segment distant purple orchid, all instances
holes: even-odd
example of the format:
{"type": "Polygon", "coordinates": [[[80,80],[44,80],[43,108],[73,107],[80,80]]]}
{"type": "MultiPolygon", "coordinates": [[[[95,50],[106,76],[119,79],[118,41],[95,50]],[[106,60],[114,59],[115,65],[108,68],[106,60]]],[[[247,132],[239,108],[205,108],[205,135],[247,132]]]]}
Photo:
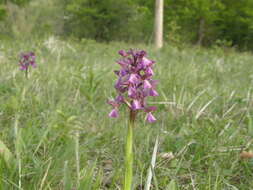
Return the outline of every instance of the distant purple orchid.
{"type": "Polygon", "coordinates": [[[107,101],[114,109],[109,113],[109,117],[115,118],[119,116],[119,109],[120,105],[125,104],[127,105],[132,113],[132,117],[136,118],[137,111],[142,110],[147,113],[146,120],[151,123],[155,122],[156,120],[152,113],[152,112],[156,110],[156,107],[147,105],[146,98],[150,96],[158,96],[156,88],[158,82],[152,79],[154,74],[153,69],[154,61],[150,60],[146,57],[147,53],[142,50],[139,51],[130,49],[129,51],[120,50],[119,53],[122,57],[117,63],[121,66],[120,70],[115,71],[115,74],[119,77],[115,85],[115,90],[116,88],[118,95],[114,100],[107,101]]]}
{"type": "Polygon", "coordinates": [[[31,67],[36,68],[37,66],[35,61],[36,57],[34,53],[35,52],[29,52],[25,53],[21,53],[20,57],[19,66],[20,66],[20,70],[22,70],[26,71],[26,77],[28,77],[28,71],[30,66],[33,66],[31,67]]]}

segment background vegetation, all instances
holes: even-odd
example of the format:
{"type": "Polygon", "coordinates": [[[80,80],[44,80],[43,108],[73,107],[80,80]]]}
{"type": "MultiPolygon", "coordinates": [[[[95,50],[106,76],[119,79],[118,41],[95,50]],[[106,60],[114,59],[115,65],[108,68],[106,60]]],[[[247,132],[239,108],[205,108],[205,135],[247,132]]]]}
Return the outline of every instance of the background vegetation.
{"type": "MultiPolygon", "coordinates": [[[[114,40],[137,42],[151,42],[153,34],[153,25],[155,1],[151,0],[71,0],[16,0],[8,1],[0,0],[0,18],[2,21],[0,29],[2,36],[11,38],[18,36],[42,35],[53,34],[67,37],[71,36],[80,39],[87,38],[99,41],[116,41],[114,40]]],[[[180,45],[183,43],[190,43],[208,46],[213,45],[235,46],[241,49],[252,49],[253,35],[253,2],[249,0],[165,0],[164,24],[165,28],[164,32],[166,42],[180,45]]]]}
{"type": "MultiPolygon", "coordinates": [[[[119,119],[112,119],[107,116],[111,108],[106,102],[108,98],[116,96],[113,84],[116,78],[113,72],[118,66],[113,62],[119,58],[116,52],[121,48],[129,48],[133,45],[115,42],[107,44],[96,43],[92,41],[75,42],[71,41],[63,41],[52,37],[45,40],[21,41],[6,41],[0,45],[0,132],[1,140],[6,144],[13,154],[16,163],[20,163],[20,167],[15,164],[6,165],[0,160],[0,187],[4,190],[20,189],[18,186],[28,190],[41,190],[60,189],[69,190],[76,189],[79,184],[79,190],[120,189],[123,179],[124,147],[126,132],[126,122],[123,109],[119,119]],[[36,51],[38,68],[32,70],[28,81],[24,76],[24,72],[20,71],[17,64],[18,60],[14,55],[19,54],[20,49],[36,51]],[[79,147],[76,147],[76,131],[79,135],[79,147]],[[76,152],[79,152],[80,160],[76,160],[76,152]]],[[[208,49],[189,48],[179,49],[168,45],[159,53],[149,46],[139,44],[136,48],[146,49],[149,53],[149,57],[157,61],[155,69],[155,78],[160,81],[158,88],[160,96],[150,100],[150,105],[155,105],[159,108],[154,114],[158,121],[152,125],[144,122],[144,115],[140,115],[135,132],[135,142],[134,189],[138,190],[143,189],[156,137],[159,133],[159,143],[155,173],[156,180],[152,182],[154,188],[163,190],[216,189],[252,189],[252,162],[246,159],[241,161],[239,154],[243,150],[250,151],[253,147],[252,86],[252,55],[248,53],[237,53],[232,50],[224,52],[218,48],[208,49]]]]}
{"type": "Polygon", "coordinates": [[[126,123],[123,109],[119,119],[107,118],[111,107],[106,104],[107,99],[116,95],[113,85],[116,78],[113,73],[117,66],[115,62],[119,57],[117,53],[119,49],[137,48],[144,49],[149,53],[149,58],[156,61],[154,78],[159,80],[158,91],[160,96],[150,100],[150,104],[157,106],[158,110],[154,114],[158,121],[153,125],[145,123],[142,115],[134,132],[135,138],[134,153],[134,190],[143,190],[156,138],[159,134],[159,142],[157,158],[151,189],[170,190],[230,190],[244,190],[253,189],[252,176],[253,160],[240,158],[242,151],[250,152],[253,148],[253,124],[252,93],[253,71],[252,65],[253,55],[248,51],[239,53],[235,49],[252,50],[253,2],[249,0],[165,0],[165,46],[159,51],[155,50],[151,44],[153,34],[154,0],[0,0],[0,190],[120,190],[122,186],[124,165],[124,148],[126,132],[126,123]],[[38,67],[32,70],[28,81],[18,67],[19,53],[28,51],[35,51],[38,67]],[[2,142],[7,146],[10,152],[5,151],[2,142]],[[192,46],[192,44],[202,45],[207,47],[192,46]]]}

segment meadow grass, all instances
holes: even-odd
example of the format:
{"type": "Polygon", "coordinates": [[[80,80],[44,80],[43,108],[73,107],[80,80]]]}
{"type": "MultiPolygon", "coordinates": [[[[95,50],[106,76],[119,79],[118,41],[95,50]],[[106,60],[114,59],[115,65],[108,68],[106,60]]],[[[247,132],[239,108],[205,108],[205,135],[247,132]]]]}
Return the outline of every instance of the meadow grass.
{"type": "Polygon", "coordinates": [[[104,44],[86,40],[81,42],[60,40],[56,38],[50,38],[46,40],[22,41],[3,41],[0,46],[0,139],[10,149],[14,159],[6,163],[1,149],[0,189],[6,190],[19,189],[27,190],[74,189],[86,190],[111,189],[121,189],[124,176],[124,148],[127,125],[123,109],[119,119],[111,119],[107,116],[111,108],[106,102],[108,98],[115,97],[114,83],[117,77],[112,72],[120,67],[115,62],[119,57],[117,53],[119,49],[138,48],[145,49],[149,54],[149,58],[157,61],[154,78],[159,80],[158,91],[160,96],[150,100],[151,104],[158,106],[158,110],[154,114],[157,119],[156,123],[151,125],[144,122],[144,115],[139,118],[134,133],[134,189],[144,189],[153,151],[157,135],[159,135],[157,159],[153,173],[152,189],[170,190],[181,189],[219,190],[224,189],[253,189],[253,184],[252,180],[253,168],[252,162],[240,159],[239,155],[242,150],[248,151],[252,149],[253,124],[252,119],[252,105],[253,55],[249,53],[239,53],[232,50],[224,51],[218,48],[204,49],[193,47],[178,48],[167,46],[158,52],[150,46],[127,44],[116,42],[104,44]],[[32,70],[28,80],[18,68],[18,54],[23,51],[35,51],[37,58],[38,68],[32,70]],[[171,152],[173,156],[164,156],[171,152]]]}

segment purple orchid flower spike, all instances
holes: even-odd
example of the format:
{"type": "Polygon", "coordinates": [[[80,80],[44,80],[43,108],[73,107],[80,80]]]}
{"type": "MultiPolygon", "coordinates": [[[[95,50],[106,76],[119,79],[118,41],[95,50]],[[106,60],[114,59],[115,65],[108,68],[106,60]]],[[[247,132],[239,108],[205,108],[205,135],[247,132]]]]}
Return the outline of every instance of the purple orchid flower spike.
{"type": "Polygon", "coordinates": [[[118,71],[114,71],[118,78],[114,86],[117,92],[117,97],[114,99],[107,102],[113,107],[113,108],[108,117],[115,118],[119,117],[119,107],[123,104],[127,105],[129,109],[129,116],[128,129],[126,141],[126,153],[124,186],[124,190],[128,190],[132,189],[133,153],[133,134],[137,113],[143,111],[147,114],[146,117],[146,121],[153,124],[156,120],[152,113],[156,110],[156,107],[151,106],[147,106],[147,98],[150,96],[159,96],[156,90],[157,81],[153,80],[152,78],[154,74],[153,70],[153,66],[155,62],[147,58],[147,54],[144,50],[137,51],[130,49],[129,51],[121,50],[120,49],[119,54],[123,57],[116,62],[122,67],[118,71]]]}
{"type": "Polygon", "coordinates": [[[154,74],[153,67],[156,62],[147,58],[147,53],[142,50],[136,50],[131,49],[128,51],[120,50],[118,54],[122,56],[122,58],[116,62],[121,66],[120,70],[113,72],[117,75],[118,79],[115,85],[115,88],[118,94],[116,98],[108,103],[113,106],[113,108],[109,115],[111,117],[119,117],[118,109],[122,104],[126,104],[130,110],[135,114],[134,118],[136,118],[137,112],[143,110],[147,113],[146,120],[151,123],[156,121],[155,117],[153,116],[151,112],[155,111],[155,107],[147,107],[147,97],[151,96],[159,96],[158,92],[155,90],[158,82],[152,79],[154,74]]]}
{"type": "Polygon", "coordinates": [[[21,53],[20,55],[20,59],[19,63],[20,69],[21,70],[25,71],[25,75],[27,79],[28,77],[28,71],[30,66],[34,68],[36,68],[37,67],[36,62],[36,57],[34,52],[28,52],[26,53],[21,53]]]}

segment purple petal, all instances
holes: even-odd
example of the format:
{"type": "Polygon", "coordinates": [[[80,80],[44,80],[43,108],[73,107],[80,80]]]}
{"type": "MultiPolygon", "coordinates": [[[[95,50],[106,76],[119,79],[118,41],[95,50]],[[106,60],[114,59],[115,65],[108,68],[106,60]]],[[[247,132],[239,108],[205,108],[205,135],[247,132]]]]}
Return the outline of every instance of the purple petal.
{"type": "Polygon", "coordinates": [[[36,57],[33,52],[31,55],[30,53],[30,57],[32,61],[35,61],[36,57]]]}
{"type": "Polygon", "coordinates": [[[136,57],[136,51],[135,51],[132,49],[131,49],[126,53],[133,56],[134,57],[136,57]]]}
{"type": "Polygon", "coordinates": [[[36,68],[37,66],[35,62],[33,61],[31,61],[30,64],[33,68],[36,68]]]}
{"type": "Polygon", "coordinates": [[[154,74],[154,73],[151,67],[147,67],[147,70],[146,68],[145,73],[149,76],[153,76],[154,74]]]}
{"type": "Polygon", "coordinates": [[[128,74],[128,70],[124,69],[121,69],[119,73],[121,77],[122,75],[122,77],[128,74]]]}
{"type": "Polygon", "coordinates": [[[152,66],[151,65],[155,62],[151,60],[150,60],[145,57],[144,56],[141,63],[146,67],[152,66]]]}
{"type": "Polygon", "coordinates": [[[159,95],[156,90],[152,89],[151,88],[149,95],[152,96],[159,96],[159,95]]]}
{"type": "Polygon", "coordinates": [[[144,80],[144,84],[143,85],[144,89],[148,89],[152,88],[152,86],[148,80],[144,80]]]}
{"type": "Polygon", "coordinates": [[[125,67],[129,64],[127,62],[123,60],[121,60],[117,61],[118,64],[123,67],[125,67]]]}
{"type": "Polygon", "coordinates": [[[136,74],[131,74],[129,78],[129,82],[133,84],[136,84],[138,82],[138,78],[137,78],[136,74]]]}
{"type": "Polygon", "coordinates": [[[146,120],[150,123],[152,123],[156,121],[156,119],[152,114],[150,111],[147,115],[147,116],[146,120]]]}
{"type": "Polygon", "coordinates": [[[24,54],[23,56],[24,60],[28,60],[29,59],[29,55],[28,54],[24,54]]]}
{"type": "Polygon", "coordinates": [[[128,92],[128,96],[131,98],[135,98],[137,96],[137,92],[135,88],[131,87],[129,87],[128,92]]]}
{"type": "Polygon", "coordinates": [[[20,70],[27,70],[27,67],[25,65],[21,65],[20,68],[20,70]]]}
{"type": "Polygon", "coordinates": [[[132,59],[128,58],[122,58],[124,59],[121,59],[118,61],[117,62],[121,67],[126,68],[130,63],[131,65],[132,59]]]}
{"type": "Polygon", "coordinates": [[[122,95],[118,95],[115,100],[117,103],[123,103],[124,101],[124,97],[122,95]]]}
{"type": "Polygon", "coordinates": [[[140,102],[137,100],[133,100],[132,105],[132,109],[135,110],[142,109],[140,102]]]}
{"type": "Polygon", "coordinates": [[[115,84],[115,88],[118,89],[120,89],[121,88],[123,84],[122,83],[122,78],[119,78],[115,84]]]}
{"type": "Polygon", "coordinates": [[[123,85],[116,86],[115,84],[115,86],[116,90],[120,93],[125,93],[126,92],[128,88],[123,86],[123,85]]]}
{"type": "Polygon", "coordinates": [[[142,58],[143,57],[147,55],[146,51],[142,50],[138,52],[137,51],[137,55],[142,58]]]}
{"type": "Polygon", "coordinates": [[[28,55],[32,57],[33,56],[35,56],[34,52],[29,52],[28,55]]]}
{"type": "Polygon", "coordinates": [[[119,115],[118,110],[117,109],[113,109],[109,114],[109,117],[113,118],[117,118],[119,115]]]}
{"type": "Polygon", "coordinates": [[[114,87],[121,93],[123,93],[127,91],[127,87],[125,87],[123,83],[122,78],[119,78],[114,87]]]}
{"type": "Polygon", "coordinates": [[[124,57],[128,56],[127,52],[124,50],[120,50],[118,53],[122,56],[124,57]]]}

